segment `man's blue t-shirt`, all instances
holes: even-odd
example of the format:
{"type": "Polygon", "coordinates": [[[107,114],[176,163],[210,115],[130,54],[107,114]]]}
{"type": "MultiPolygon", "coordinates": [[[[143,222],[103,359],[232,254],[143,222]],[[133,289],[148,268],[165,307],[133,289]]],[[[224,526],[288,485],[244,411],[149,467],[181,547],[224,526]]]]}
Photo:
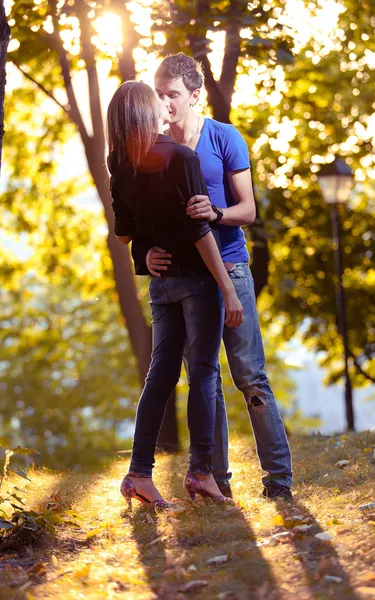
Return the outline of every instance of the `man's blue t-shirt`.
{"type": "MultiPolygon", "coordinates": [[[[226,208],[234,205],[235,203],[230,191],[226,173],[233,171],[250,168],[248,150],[245,140],[234,126],[206,118],[202,130],[195,152],[199,155],[202,170],[207,186],[211,203],[221,208],[226,208]]],[[[240,226],[228,226],[219,224],[218,229],[221,245],[221,252],[224,262],[248,262],[249,258],[244,233],[240,226]]]]}

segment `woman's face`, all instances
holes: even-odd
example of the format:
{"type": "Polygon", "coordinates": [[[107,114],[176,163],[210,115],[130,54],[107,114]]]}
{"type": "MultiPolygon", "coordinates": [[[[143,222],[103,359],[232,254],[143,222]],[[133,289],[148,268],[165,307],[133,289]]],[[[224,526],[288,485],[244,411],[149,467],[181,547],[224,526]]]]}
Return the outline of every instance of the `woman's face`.
{"type": "Polygon", "coordinates": [[[160,120],[164,123],[170,123],[171,119],[171,116],[169,112],[167,104],[164,102],[158,97],[158,101],[160,112],[160,117],[159,115],[160,120]]]}

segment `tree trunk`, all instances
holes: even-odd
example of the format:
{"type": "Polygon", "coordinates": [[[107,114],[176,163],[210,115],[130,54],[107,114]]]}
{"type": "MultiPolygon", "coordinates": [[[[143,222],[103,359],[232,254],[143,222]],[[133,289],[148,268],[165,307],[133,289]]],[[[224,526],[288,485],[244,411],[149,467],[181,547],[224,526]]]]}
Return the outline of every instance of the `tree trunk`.
{"type": "Polygon", "coordinates": [[[104,166],[103,159],[104,155],[96,145],[96,141],[92,140],[86,148],[86,154],[90,171],[103,206],[109,232],[107,242],[113,265],[115,282],[121,309],[129,335],[133,350],[137,360],[140,384],[142,388],[149,366],[151,354],[151,331],[144,318],[140,304],[138,300],[129,248],[119,243],[114,233],[114,221],[113,212],[111,207],[112,199],[109,188],[108,176],[104,166]]]}
{"type": "Polygon", "coordinates": [[[7,52],[10,36],[10,29],[8,24],[6,18],[3,0],[0,0],[0,173],[1,171],[2,145],[2,141],[4,133],[4,103],[6,79],[6,62],[7,52]]]}

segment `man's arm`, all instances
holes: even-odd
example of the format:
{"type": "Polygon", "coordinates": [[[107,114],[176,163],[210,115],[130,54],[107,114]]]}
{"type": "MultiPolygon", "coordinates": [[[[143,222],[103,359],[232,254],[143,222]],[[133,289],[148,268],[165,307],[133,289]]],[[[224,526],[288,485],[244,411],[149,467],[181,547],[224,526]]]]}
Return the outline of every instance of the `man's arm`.
{"type": "MultiPolygon", "coordinates": [[[[251,225],[254,221],[256,216],[256,210],[251,179],[250,169],[243,169],[245,170],[234,171],[227,173],[229,187],[233,198],[236,204],[230,207],[222,209],[223,215],[219,224],[235,226],[251,225]]],[[[198,195],[191,198],[187,205],[187,213],[191,218],[198,219],[205,219],[211,222],[215,221],[217,217],[216,213],[213,211],[211,203],[207,196],[198,195]]]]}

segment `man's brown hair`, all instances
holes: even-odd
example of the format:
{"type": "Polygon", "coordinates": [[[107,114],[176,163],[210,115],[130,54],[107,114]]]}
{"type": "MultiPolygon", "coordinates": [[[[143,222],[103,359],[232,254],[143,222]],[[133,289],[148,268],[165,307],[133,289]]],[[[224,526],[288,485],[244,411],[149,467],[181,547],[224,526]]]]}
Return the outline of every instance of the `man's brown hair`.
{"type": "Polygon", "coordinates": [[[109,151],[113,152],[118,164],[122,165],[129,161],[136,170],[155,142],[157,137],[160,111],[157,96],[150,86],[142,82],[127,81],[119,87],[112,98],[107,111],[107,135],[109,151]]]}
{"type": "Polygon", "coordinates": [[[167,56],[159,66],[155,74],[155,77],[175,79],[182,78],[183,83],[187,89],[191,92],[202,87],[204,83],[204,77],[201,64],[197,62],[194,58],[188,56],[182,52],[167,56]]]}

